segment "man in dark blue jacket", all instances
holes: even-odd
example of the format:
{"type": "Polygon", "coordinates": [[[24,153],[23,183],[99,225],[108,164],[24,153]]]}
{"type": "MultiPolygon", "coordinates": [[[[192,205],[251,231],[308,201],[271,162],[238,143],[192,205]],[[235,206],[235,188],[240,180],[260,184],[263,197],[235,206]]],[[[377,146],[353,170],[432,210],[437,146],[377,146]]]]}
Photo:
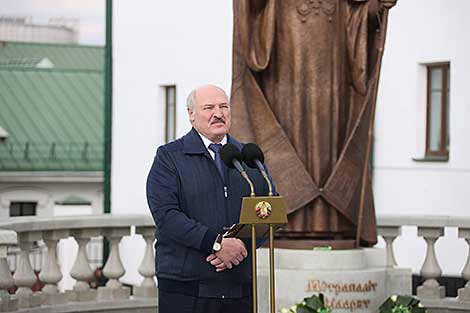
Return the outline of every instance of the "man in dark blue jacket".
{"type": "MultiPolygon", "coordinates": [[[[250,194],[250,188],[236,170],[228,168],[222,164],[220,157],[220,147],[228,142],[241,149],[242,144],[228,134],[231,124],[230,107],[227,95],[222,89],[211,85],[207,85],[194,90],[188,97],[187,108],[192,128],[190,132],[175,141],[159,147],[147,180],[147,195],[148,203],[156,225],[156,268],[159,290],[159,313],[208,313],[252,312],[251,259],[246,257],[251,253],[248,245],[238,238],[223,238],[224,228],[238,222],[242,198],[250,194]]],[[[257,171],[244,166],[254,184],[257,195],[267,195],[268,191],[266,183],[257,171]]]]}

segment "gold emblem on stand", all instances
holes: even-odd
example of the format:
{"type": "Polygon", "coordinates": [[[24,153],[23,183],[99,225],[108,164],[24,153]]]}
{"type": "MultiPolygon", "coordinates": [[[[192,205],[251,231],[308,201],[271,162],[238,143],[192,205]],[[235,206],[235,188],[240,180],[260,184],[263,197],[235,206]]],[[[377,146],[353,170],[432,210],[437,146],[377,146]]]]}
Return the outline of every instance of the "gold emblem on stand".
{"type": "Polygon", "coordinates": [[[268,218],[271,214],[272,208],[270,203],[265,201],[260,201],[262,202],[257,203],[255,208],[257,216],[262,219],[264,219],[268,218]]]}

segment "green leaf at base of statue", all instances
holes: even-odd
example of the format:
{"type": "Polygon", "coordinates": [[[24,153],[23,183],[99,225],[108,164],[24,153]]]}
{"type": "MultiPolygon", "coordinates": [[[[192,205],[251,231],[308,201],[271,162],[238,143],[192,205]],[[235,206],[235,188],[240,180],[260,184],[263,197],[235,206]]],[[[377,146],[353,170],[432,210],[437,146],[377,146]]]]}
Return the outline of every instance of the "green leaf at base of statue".
{"type": "Polygon", "coordinates": [[[419,300],[416,299],[411,296],[404,296],[398,295],[400,296],[397,296],[396,302],[398,305],[402,305],[408,307],[410,307],[419,303],[419,300]]]}
{"type": "Polygon", "coordinates": [[[312,295],[314,296],[312,296],[308,298],[304,298],[305,306],[314,310],[315,311],[324,306],[323,296],[321,299],[320,296],[312,295]]]}
{"type": "Polygon", "coordinates": [[[395,295],[388,298],[379,308],[380,313],[426,313],[426,309],[420,304],[419,300],[414,297],[406,295],[402,295],[396,296],[395,295]]]}
{"type": "Polygon", "coordinates": [[[311,313],[315,311],[311,311],[308,307],[302,306],[298,306],[296,312],[297,313],[311,313]]]}
{"type": "Polygon", "coordinates": [[[332,311],[330,307],[325,306],[324,301],[324,297],[321,293],[315,296],[315,294],[309,297],[303,299],[303,301],[290,308],[283,308],[280,313],[331,313],[332,311]]]}

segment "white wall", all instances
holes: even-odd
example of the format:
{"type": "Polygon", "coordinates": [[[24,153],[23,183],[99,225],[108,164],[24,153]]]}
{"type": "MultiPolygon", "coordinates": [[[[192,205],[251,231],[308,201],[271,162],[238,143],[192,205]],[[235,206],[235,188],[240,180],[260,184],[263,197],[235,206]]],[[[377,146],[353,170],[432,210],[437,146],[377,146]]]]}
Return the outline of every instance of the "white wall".
{"type": "MultiPolygon", "coordinates": [[[[470,7],[470,2],[462,0],[401,0],[390,13],[389,27],[377,107],[374,157],[375,163],[374,178],[377,213],[468,215],[469,196],[465,184],[470,180],[470,146],[465,139],[470,129],[470,124],[464,121],[470,115],[470,106],[464,100],[469,99],[466,74],[470,72],[469,52],[470,40],[467,34],[470,22],[464,18],[470,7]],[[425,69],[422,64],[437,61],[451,61],[451,129],[450,158],[448,163],[418,163],[411,159],[423,157],[425,121],[425,69]]],[[[193,87],[206,83],[215,83],[230,91],[231,73],[232,1],[146,1],[119,1],[114,4],[114,56],[112,206],[113,213],[148,213],[145,197],[145,180],[157,146],[163,143],[165,118],[161,85],[177,84],[177,136],[183,135],[189,128],[185,110],[185,97],[193,87]]],[[[464,261],[465,248],[452,233],[451,237],[438,241],[438,255],[445,273],[458,274],[464,261]],[[448,249],[448,242],[455,242],[449,247],[459,249],[459,256],[448,249]]],[[[405,236],[397,241],[397,257],[400,265],[413,267],[417,272],[424,258],[425,244],[419,239],[408,240],[414,233],[405,228],[405,236]]]]}
{"type": "Polygon", "coordinates": [[[468,80],[466,76],[470,73],[470,41],[467,31],[470,27],[470,21],[465,20],[465,14],[470,8],[470,2],[458,0],[449,1],[437,0],[415,0],[411,1],[400,1],[398,6],[391,12],[376,119],[374,160],[375,164],[375,191],[377,207],[384,213],[402,213],[419,210],[415,213],[438,214],[466,214],[465,206],[470,197],[462,192],[463,183],[470,179],[470,146],[466,135],[470,132],[470,125],[466,120],[470,113],[468,80]],[[424,163],[411,160],[424,157],[425,141],[426,100],[425,67],[421,64],[449,60],[451,65],[450,126],[450,148],[449,161],[444,163],[434,162],[424,163]]]}
{"type": "Polygon", "coordinates": [[[112,212],[116,214],[123,213],[149,213],[145,195],[145,184],[147,174],[158,146],[164,143],[165,111],[162,85],[177,84],[177,138],[185,133],[191,128],[186,116],[185,103],[186,97],[193,88],[206,83],[218,84],[229,92],[231,76],[231,40],[232,14],[230,1],[181,1],[140,1],[118,1],[114,3],[113,46],[114,61],[112,183],[112,212]]]}
{"type": "MultiPolygon", "coordinates": [[[[468,32],[470,21],[465,17],[470,8],[470,2],[459,0],[414,0],[400,2],[390,13],[389,28],[384,59],[376,117],[374,155],[374,187],[375,201],[378,213],[425,215],[469,215],[470,197],[467,186],[470,179],[470,145],[467,137],[470,132],[470,124],[466,121],[470,115],[468,76],[470,72],[470,39],[468,32]],[[450,82],[450,148],[448,162],[415,162],[412,158],[423,158],[425,149],[426,93],[426,73],[424,63],[450,61],[451,75],[450,82]]],[[[457,241],[457,232],[451,229],[445,238],[437,242],[437,255],[445,274],[459,275],[463,267],[467,250],[463,240],[457,241]]],[[[424,242],[420,239],[412,239],[416,234],[416,229],[405,229],[404,236],[397,241],[396,248],[398,263],[413,267],[415,272],[419,271],[424,258],[424,242]],[[423,258],[415,258],[417,254],[423,258]]]]}

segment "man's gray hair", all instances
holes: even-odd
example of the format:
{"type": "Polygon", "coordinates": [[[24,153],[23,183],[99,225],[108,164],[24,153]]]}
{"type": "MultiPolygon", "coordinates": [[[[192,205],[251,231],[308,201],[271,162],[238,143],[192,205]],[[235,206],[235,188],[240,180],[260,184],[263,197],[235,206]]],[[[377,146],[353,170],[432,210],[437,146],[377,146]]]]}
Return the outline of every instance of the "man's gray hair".
{"type": "Polygon", "coordinates": [[[196,94],[199,89],[210,86],[216,88],[220,90],[226,95],[227,99],[229,99],[228,95],[226,94],[225,90],[215,85],[207,84],[209,85],[206,85],[200,86],[192,90],[187,97],[186,106],[189,109],[193,109],[196,102],[196,94]]]}
{"type": "Polygon", "coordinates": [[[191,91],[187,98],[186,105],[187,108],[189,109],[193,109],[195,104],[196,99],[196,92],[197,88],[191,91]]]}

